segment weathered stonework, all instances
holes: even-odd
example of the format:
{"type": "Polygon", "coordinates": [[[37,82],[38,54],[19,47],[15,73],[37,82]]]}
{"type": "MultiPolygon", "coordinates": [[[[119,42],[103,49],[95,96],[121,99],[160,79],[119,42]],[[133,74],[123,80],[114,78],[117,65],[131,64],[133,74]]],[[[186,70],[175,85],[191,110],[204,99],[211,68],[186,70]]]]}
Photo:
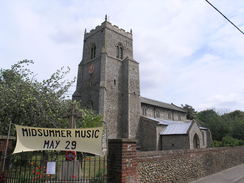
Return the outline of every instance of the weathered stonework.
{"type": "Polygon", "coordinates": [[[162,147],[161,150],[165,150],[182,149],[190,149],[190,148],[189,136],[187,135],[168,135],[164,136],[161,136],[162,147]]]}
{"type": "Polygon", "coordinates": [[[194,137],[196,133],[200,142],[199,148],[205,147],[211,143],[208,138],[207,130],[201,131],[195,124],[189,131],[180,133],[171,132],[170,136],[164,137],[162,133],[167,128],[167,124],[160,124],[156,119],[168,120],[168,127],[170,123],[181,122],[190,124],[191,122],[186,120],[186,112],[182,108],[175,105],[148,99],[140,96],[139,63],[133,59],[133,39],[132,32],[128,32],[113,25],[105,19],[103,23],[89,32],[85,32],[84,37],[83,56],[78,69],[78,75],[76,91],[73,95],[73,99],[79,101],[83,107],[90,108],[102,115],[103,119],[107,124],[108,139],[121,138],[134,138],[138,140],[138,149],[143,150],[155,150],[189,148],[194,148],[194,137]],[[204,145],[202,141],[206,142],[204,145]]]}
{"type": "Polygon", "coordinates": [[[185,150],[150,151],[142,152],[136,150],[136,141],[132,139],[109,139],[108,168],[108,182],[125,183],[186,183],[231,167],[244,163],[244,146],[234,147],[216,148],[185,150]]]}
{"type": "Polygon", "coordinates": [[[204,176],[206,176],[220,171],[237,165],[243,163],[244,163],[244,146],[239,147],[217,148],[202,149],[186,150],[175,150],[155,152],[137,152],[137,171],[138,183],[159,183],[169,183],[167,182],[176,183],[184,183],[192,181],[204,176]]]}
{"type": "Polygon", "coordinates": [[[199,139],[199,148],[204,148],[205,146],[203,144],[203,137],[202,133],[196,123],[193,123],[192,126],[189,131],[189,135],[190,149],[194,149],[193,140],[195,134],[197,134],[199,139]]]}
{"type": "Polygon", "coordinates": [[[99,26],[84,35],[84,40],[83,57],[81,62],[79,65],[77,85],[75,93],[73,95],[73,99],[80,101],[81,105],[88,108],[91,108],[103,116],[103,120],[107,123],[108,131],[108,138],[135,138],[137,128],[139,120],[140,110],[140,102],[139,95],[140,97],[139,74],[139,64],[133,59],[132,34],[121,29],[106,21],[99,26]],[[117,48],[118,44],[122,45],[123,52],[122,54],[122,58],[118,58],[117,48]],[[91,58],[91,49],[94,45],[96,51],[95,58],[91,58]]]}
{"type": "Polygon", "coordinates": [[[142,114],[148,117],[154,118],[158,118],[171,120],[180,121],[185,121],[186,119],[186,113],[172,110],[166,109],[160,108],[162,107],[157,107],[145,104],[142,103],[141,108],[141,114],[142,114]],[[146,110],[146,114],[143,114],[143,110],[146,110]]]}

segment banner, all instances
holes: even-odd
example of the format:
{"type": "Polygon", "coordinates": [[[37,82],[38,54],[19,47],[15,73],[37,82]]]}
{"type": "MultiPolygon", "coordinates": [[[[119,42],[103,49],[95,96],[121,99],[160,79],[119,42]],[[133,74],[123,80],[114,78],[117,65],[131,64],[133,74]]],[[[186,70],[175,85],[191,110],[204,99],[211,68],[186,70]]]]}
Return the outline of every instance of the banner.
{"type": "Polygon", "coordinates": [[[103,127],[93,128],[89,128],[67,129],[45,128],[39,128],[15,125],[17,134],[17,141],[15,149],[13,153],[16,153],[30,151],[48,150],[67,151],[74,151],[85,152],[94,154],[98,155],[102,155],[102,143],[103,127]]]}

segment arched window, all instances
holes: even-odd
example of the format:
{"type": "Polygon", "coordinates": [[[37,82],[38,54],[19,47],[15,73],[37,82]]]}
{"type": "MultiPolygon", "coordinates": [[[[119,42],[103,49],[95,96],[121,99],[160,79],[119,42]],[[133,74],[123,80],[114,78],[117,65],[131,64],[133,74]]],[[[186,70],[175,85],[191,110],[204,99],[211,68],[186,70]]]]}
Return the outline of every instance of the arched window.
{"type": "Polygon", "coordinates": [[[147,114],[147,108],[148,107],[144,106],[142,108],[142,114],[146,116],[147,114]]]}
{"type": "Polygon", "coordinates": [[[91,53],[91,59],[94,59],[96,55],[96,45],[93,43],[91,46],[91,50],[90,55],[91,53]]]}
{"type": "Polygon", "coordinates": [[[154,113],[155,111],[154,116],[156,118],[160,118],[160,111],[157,109],[155,109],[154,113]]]}
{"type": "Polygon", "coordinates": [[[181,115],[179,113],[178,117],[178,121],[181,121],[181,115]]]}
{"type": "Polygon", "coordinates": [[[116,45],[116,58],[123,59],[123,47],[121,43],[118,43],[117,47],[116,45]]]}
{"type": "Polygon", "coordinates": [[[195,134],[193,140],[193,145],[194,149],[199,148],[200,148],[200,143],[199,138],[197,134],[195,134]]]}
{"type": "Polygon", "coordinates": [[[171,120],[172,119],[172,115],[171,112],[168,112],[168,119],[171,120]]]}

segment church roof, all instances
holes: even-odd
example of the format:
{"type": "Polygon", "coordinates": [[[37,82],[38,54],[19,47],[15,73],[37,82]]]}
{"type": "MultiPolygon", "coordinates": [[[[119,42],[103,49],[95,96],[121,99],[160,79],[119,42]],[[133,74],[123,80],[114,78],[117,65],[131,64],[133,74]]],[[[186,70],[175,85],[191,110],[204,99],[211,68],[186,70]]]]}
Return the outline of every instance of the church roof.
{"type": "Polygon", "coordinates": [[[150,119],[158,122],[158,124],[164,125],[167,127],[159,133],[161,134],[159,135],[174,135],[187,134],[192,124],[192,121],[178,121],[168,120],[152,118],[148,118],[150,119]]]}
{"type": "Polygon", "coordinates": [[[186,113],[186,111],[184,109],[173,104],[170,104],[154,100],[143,97],[140,97],[140,99],[141,103],[148,104],[150,105],[159,107],[172,110],[178,111],[186,113]]]}
{"type": "Polygon", "coordinates": [[[168,125],[164,130],[160,132],[160,135],[172,135],[187,134],[188,131],[191,125],[191,122],[187,122],[189,123],[174,124],[168,125]]]}

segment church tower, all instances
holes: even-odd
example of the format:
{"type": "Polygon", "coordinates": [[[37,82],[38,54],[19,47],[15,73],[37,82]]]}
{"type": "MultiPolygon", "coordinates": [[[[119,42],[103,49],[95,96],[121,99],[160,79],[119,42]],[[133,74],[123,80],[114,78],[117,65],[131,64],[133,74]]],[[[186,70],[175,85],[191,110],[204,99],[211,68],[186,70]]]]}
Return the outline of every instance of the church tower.
{"type": "Polygon", "coordinates": [[[83,55],[82,60],[79,65],[76,90],[73,95],[73,99],[81,102],[82,107],[91,108],[103,116],[103,120],[107,123],[108,133],[108,138],[136,138],[137,131],[140,115],[140,99],[139,70],[139,64],[133,58],[133,43],[132,32],[127,32],[108,22],[105,16],[105,21],[99,26],[89,32],[85,31],[84,36],[83,55]]]}

